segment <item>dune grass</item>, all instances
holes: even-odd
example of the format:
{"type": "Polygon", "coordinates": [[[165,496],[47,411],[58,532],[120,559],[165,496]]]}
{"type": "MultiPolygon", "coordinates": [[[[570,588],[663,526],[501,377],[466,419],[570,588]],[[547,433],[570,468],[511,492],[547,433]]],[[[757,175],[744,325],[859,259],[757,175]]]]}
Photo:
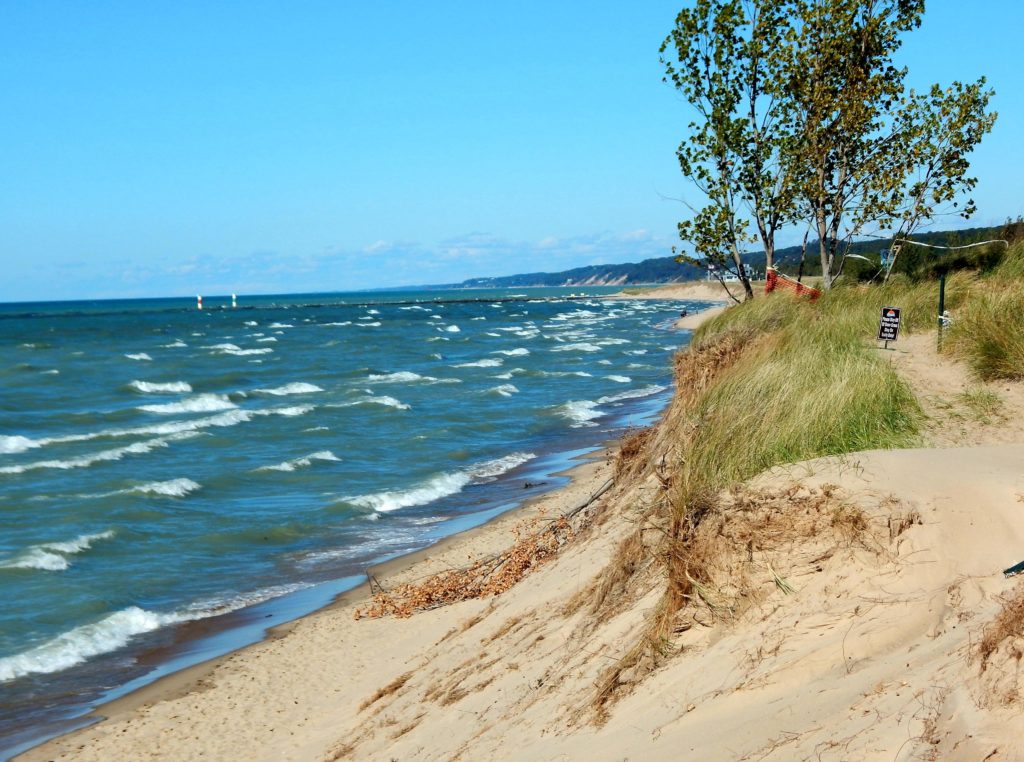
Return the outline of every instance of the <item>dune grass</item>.
{"type": "MultiPolygon", "coordinates": [[[[662,599],[634,647],[601,677],[594,703],[599,719],[624,685],[636,683],[640,672],[651,670],[670,653],[681,610],[694,606],[708,606],[714,618],[729,610],[718,604],[714,588],[715,550],[702,526],[707,516],[721,515],[720,493],[771,467],[823,456],[868,449],[908,447],[918,444],[923,415],[915,397],[873,340],[882,306],[910,306],[911,322],[924,324],[936,310],[923,308],[931,297],[928,287],[900,282],[890,286],[835,289],[814,304],[783,293],[741,304],[708,321],[696,332],[689,349],[677,356],[677,395],[663,425],[674,440],[653,436],[631,446],[649,448],[646,460],[665,460],[656,448],[669,446],[673,461],[659,479],[665,494],[646,519],[647,526],[659,527],[663,539],[654,553],[662,562],[667,585],[662,599]]],[[[607,573],[624,590],[623,571],[650,568],[638,555],[646,551],[639,534],[625,540],[607,573]]],[[[591,610],[595,616],[608,616],[600,593],[607,585],[598,587],[591,610]]],[[[644,457],[631,452],[631,461],[644,457]]]]}
{"type": "Polygon", "coordinates": [[[1011,247],[999,265],[989,275],[977,279],[965,306],[954,322],[950,335],[952,349],[966,361],[981,379],[986,380],[1024,378],[1024,241],[1011,247]]]}
{"type": "MultiPolygon", "coordinates": [[[[632,439],[628,461],[630,475],[644,464],[661,463],[656,472],[664,498],[655,501],[634,537],[627,537],[606,573],[616,589],[630,590],[629,576],[660,562],[667,588],[634,646],[601,676],[593,705],[599,718],[606,716],[606,705],[669,655],[685,609],[706,606],[714,619],[725,610],[714,601],[714,550],[706,540],[708,516],[720,524],[729,510],[720,503],[723,492],[770,468],[822,456],[919,445],[923,414],[915,397],[875,340],[882,307],[902,308],[901,334],[934,330],[938,321],[938,282],[897,276],[885,285],[846,285],[829,290],[815,304],[783,293],[737,305],[703,324],[676,363],[677,393],[659,433],[632,439]],[[641,541],[650,528],[663,538],[655,548],[641,541]]],[[[945,349],[966,358],[980,378],[1024,378],[1024,243],[1018,243],[986,274],[962,270],[947,276],[945,307],[955,318],[945,349]]],[[[999,400],[990,390],[983,389],[962,399],[973,415],[998,415],[999,400]]],[[[594,617],[609,617],[607,585],[597,585],[590,609],[594,617]]]]}

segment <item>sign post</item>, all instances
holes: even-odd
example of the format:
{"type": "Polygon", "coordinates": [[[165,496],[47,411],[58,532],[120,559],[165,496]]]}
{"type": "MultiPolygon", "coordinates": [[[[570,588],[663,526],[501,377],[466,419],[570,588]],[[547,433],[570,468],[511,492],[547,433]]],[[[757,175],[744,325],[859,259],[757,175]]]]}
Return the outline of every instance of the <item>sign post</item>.
{"type": "Polygon", "coordinates": [[[901,308],[891,307],[882,307],[880,323],[877,339],[885,342],[884,347],[887,350],[889,341],[896,341],[898,337],[901,313],[901,308]]]}

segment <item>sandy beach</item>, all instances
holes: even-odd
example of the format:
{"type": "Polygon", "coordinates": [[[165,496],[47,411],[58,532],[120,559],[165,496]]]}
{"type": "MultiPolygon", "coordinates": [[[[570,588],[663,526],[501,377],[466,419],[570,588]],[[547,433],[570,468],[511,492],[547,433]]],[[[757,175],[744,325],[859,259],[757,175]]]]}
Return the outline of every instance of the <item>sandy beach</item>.
{"type": "MultiPolygon", "coordinates": [[[[1024,435],[1019,414],[1024,404],[1019,384],[991,384],[1005,404],[1000,415],[972,416],[953,404],[958,394],[976,386],[962,366],[934,355],[934,335],[901,340],[891,360],[917,393],[930,418],[921,449],[863,452],[805,462],[765,473],[726,498],[743,508],[743,532],[765,531],[783,511],[803,517],[755,554],[749,544],[721,557],[722,568],[745,569],[751,604],[738,618],[694,619],[677,634],[681,652],[629,692],[630,675],[622,674],[623,696],[604,713],[593,710],[595,687],[606,665],[621,658],[661,591],[653,575],[637,575],[631,588],[618,590],[606,575],[609,564],[657,489],[657,467],[617,471],[612,451],[573,470],[571,484],[481,527],[372,572],[385,591],[500,553],[522,537],[572,513],[564,544],[507,592],[419,612],[407,618],[365,616],[367,589],[346,594],[336,605],[273,631],[267,640],[153,684],[98,711],[106,720],[26,752],[19,760],[200,759],[303,760],[365,759],[710,760],[761,759],[1024,759],[1024,720],[1011,701],[1024,687],[1019,661],[1024,643],[1005,642],[982,670],[973,648],[1016,581],[1004,579],[1000,570],[1024,559],[1024,435]],[[610,616],[595,618],[587,602],[602,585],[624,601],[610,616]]],[[[713,283],[659,288],[657,297],[723,300],[713,283]]],[[[686,317],[688,330],[712,313],[686,317]]]]}

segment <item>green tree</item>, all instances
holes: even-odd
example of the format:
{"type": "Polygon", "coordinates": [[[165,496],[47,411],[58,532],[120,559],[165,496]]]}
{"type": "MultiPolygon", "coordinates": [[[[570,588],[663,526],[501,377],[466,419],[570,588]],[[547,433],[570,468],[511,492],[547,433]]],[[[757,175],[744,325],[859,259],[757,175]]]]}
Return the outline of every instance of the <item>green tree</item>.
{"type": "MultiPolygon", "coordinates": [[[[985,77],[966,85],[956,81],[946,90],[934,84],[928,93],[920,94],[911,91],[897,117],[896,132],[903,135],[908,181],[905,201],[898,210],[898,217],[889,225],[895,227],[893,238],[897,241],[908,239],[920,226],[949,207],[966,220],[975,212],[976,206],[970,197],[963,206],[955,199],[976,187],[977,179],[968,175],[970,167],[968,155],[994,125],[998,114],[986,110],[994,91],[985,89],[985,77]]],[[[947,245],[957,245],[951,239],[947,245]]]]}
{"type": "Polygon", "coordinates": [[[681,261],[715,264],[717,273],[728,269],[740,277],[747,299],[754,297],[741,257],[743,246],[758,239],[748,232],[752,223],[765,251],[767,267],[773,266],[776,232],[791,219],[793,185],[786,173],[791,167],[783,161],[787,138],[780,129],[779,86],[784,60],[780,56],[791,0],[698,0],[692,8],[684,8],[677,16],[675,26],[661,46],[661,59],[666,71],[664,81],[672,83],[698,115],[676,153],[682,172],[705,196],[707,203],[678,225],[680,238],[693,247],[694,255],[680,255],[681,261]]]}
{"type": "MultiPolygon", "coordinates": [[[[873,227],[906,237],[977,183],[969,174],[968,155],[992,126],[996,116],[986,110],[993,92],[984,89],[984,79],[969,85],[957,83],[945,90],[936,85],[926,94],[905,93],[906,70],[893,63],[903,35],[921,25],[924,0],[697,0],[691,8],[683,8],[661,50],[666,76],[698,114],[676,153],[683,173],[703,193],[707,203],[678,225],[680,238],[695,252],[682,260],[729,264],[743,275],[740,258],[744,244],[760,239],[768,268],[774,265],[775,236],[784,226],[804,219],[816,234],[824,287],[829,288],[841,272],[854,237],[873,227]]],[[[967,218],[975,209],[970,200],[958,212],[967,218]]]]}

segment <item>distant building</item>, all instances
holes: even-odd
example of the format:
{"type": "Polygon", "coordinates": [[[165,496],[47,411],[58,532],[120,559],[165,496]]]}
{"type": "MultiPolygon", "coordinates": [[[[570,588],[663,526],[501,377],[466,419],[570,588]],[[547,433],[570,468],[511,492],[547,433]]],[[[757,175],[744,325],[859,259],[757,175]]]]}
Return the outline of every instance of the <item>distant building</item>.
{"type": "MultiPolygon", "coordinates": [[[[738,282],[739,278],[737,274],[727,269],[719,269],[713,264],[708,264],[708,269],[706,277],[706,281],[715,281],[720,279],[725,282],[738,282]]],[[[745,273],[749,280],[758,280],[760,274],[755,269],[748,265],[741,265],[741,271],[745,273]]]]}

